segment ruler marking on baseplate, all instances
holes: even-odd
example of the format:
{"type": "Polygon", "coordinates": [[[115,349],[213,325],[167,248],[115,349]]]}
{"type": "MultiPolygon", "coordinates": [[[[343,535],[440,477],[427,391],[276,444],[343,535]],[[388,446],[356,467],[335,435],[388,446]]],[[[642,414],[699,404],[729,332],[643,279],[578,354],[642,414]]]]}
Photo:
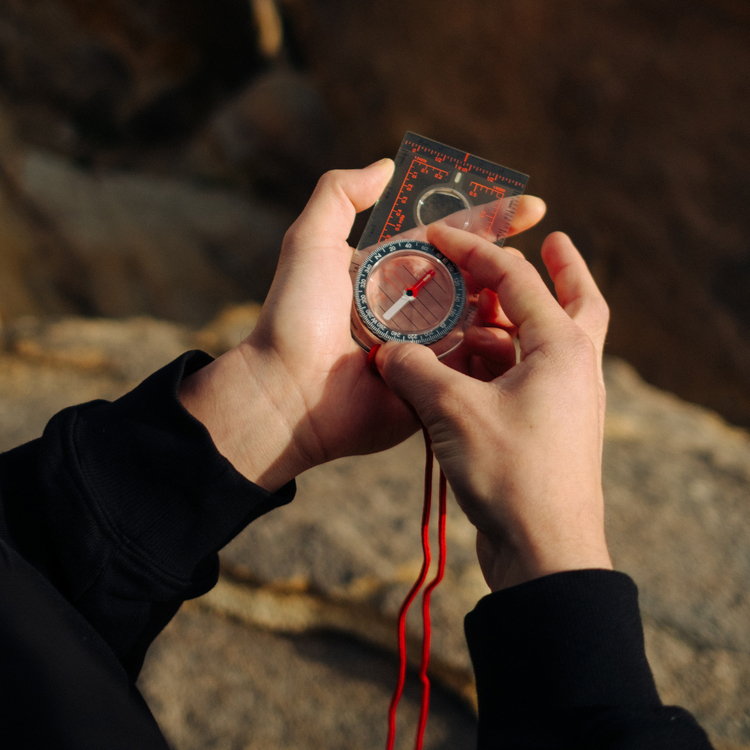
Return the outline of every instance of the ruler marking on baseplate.
{"type": "Polygon", "coordinates": [[[393,181],[376,205],[358,246],[368,247],[389,241],[416,228],[420,222],[417,212],[423,195],[428,191],[436,191],[441,184],[446,186],[446,194],[454,190],[464,194],[471,207],[478,208],[483,204],[493,204],[481,209],[485,225],[475,230],[478,234],[501,246],[518,200],[510,200],[523,192],[528,178],[523,174],[476,156],[464,150],[459,150],[409,131],[404,138],[395,160],[396,166],[393,181]]]}
{"type": "Polygon", "coordinates": [[[409,193],[413,190],[414,181],[418,179],[420,174],[431,175],[432,179],[441,181],[449,176],[449,172],[429,164],[425,158],[415,157],[407,170],[392,208],[378,241],[383,243],[400,232],[406,218],[406,215],[402,208],[410,199],[409,193]]]}

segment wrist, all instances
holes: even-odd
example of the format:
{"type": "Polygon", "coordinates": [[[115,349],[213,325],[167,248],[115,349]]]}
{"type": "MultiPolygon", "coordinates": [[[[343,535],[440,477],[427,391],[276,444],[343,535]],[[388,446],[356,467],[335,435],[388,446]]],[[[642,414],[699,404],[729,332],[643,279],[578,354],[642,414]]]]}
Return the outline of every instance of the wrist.
{"type": "Polygon", "coordinates": [[[179,395],[182,405],[207,428],[218,451],[231,462],[235,469],[249,480],[270,491],[275,491],[316,462],[299,449],[294,437],[300,421],[295,415],[305,411],[302,397],[274,367],[272,362],[244,342],[181,382],[179,395]]]}
{"type": "Polygon", "coordinates": [[[504,541],[498,543],[481,534],[477,537],[477,550],[481,567],[487,584],[493,592],[556,573],[576,570],[595,569],[613,570],[613,566],[602,527],[585,530],[581,529],[547,538],[526,538],[511,544],[504,541]]]}

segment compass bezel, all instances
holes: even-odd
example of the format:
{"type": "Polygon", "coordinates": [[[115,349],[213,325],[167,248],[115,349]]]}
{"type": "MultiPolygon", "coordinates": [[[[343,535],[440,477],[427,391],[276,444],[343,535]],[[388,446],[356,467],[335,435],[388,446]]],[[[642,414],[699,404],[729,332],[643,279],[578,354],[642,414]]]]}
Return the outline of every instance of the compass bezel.
{"type": "Polygon", "coordinates": [[[385,242],[373,250],[362,263],[357,272],[354,282],[354,301],[357,312],[366,329],[380,341],[412,342],[429,346],[445,338],[456,328],[463,318],[467,304],[467,288],[465,280],[458,266],[445,256],[433,245],[425,241],[408,239],[385,242]],[[454,295],[451,307],[436,326],[421,332],[405,332],[396,330],[382,322],[372,308],[371,301],[368,297],[368,282],[374,271],[385,261],[393,256],[413,255],[427,255],[444,268],[453,283],[454,295]]]}

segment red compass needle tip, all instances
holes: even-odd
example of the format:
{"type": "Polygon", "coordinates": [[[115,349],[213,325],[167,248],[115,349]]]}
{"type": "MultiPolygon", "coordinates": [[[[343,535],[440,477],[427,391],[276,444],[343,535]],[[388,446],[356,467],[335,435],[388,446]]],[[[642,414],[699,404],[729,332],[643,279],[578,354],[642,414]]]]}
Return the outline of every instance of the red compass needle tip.
{"type": "Polygon", "coordinates": [[[436,271],[433,269],[428,270],[422,278],[418,280],[415,284],[406,288],[405,292],[411,292],[414,297],[417,297],[420,290],[436,275],[436,271]]]}

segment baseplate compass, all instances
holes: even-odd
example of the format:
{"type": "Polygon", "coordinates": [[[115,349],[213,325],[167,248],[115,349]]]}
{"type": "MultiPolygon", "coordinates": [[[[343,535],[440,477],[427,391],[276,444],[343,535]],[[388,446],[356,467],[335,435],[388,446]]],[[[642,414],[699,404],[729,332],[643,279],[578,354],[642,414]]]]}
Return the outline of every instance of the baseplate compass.
{"type": "Polygon", "coordinates": [[[354,288],[351,325],[353,338],[368,352],[373,345],[391,341],[419,343],[431,347],[440,358],[456,347],[474,318],[479,290],[459,268],[426,240],[426,227],[435,222],[443,222],[480,236],[502,246],[528,179],[526,175],[412,133],[407,133],[396,156],[394,176],[375,206],[351,262],[350,271],[354,288]]]}

